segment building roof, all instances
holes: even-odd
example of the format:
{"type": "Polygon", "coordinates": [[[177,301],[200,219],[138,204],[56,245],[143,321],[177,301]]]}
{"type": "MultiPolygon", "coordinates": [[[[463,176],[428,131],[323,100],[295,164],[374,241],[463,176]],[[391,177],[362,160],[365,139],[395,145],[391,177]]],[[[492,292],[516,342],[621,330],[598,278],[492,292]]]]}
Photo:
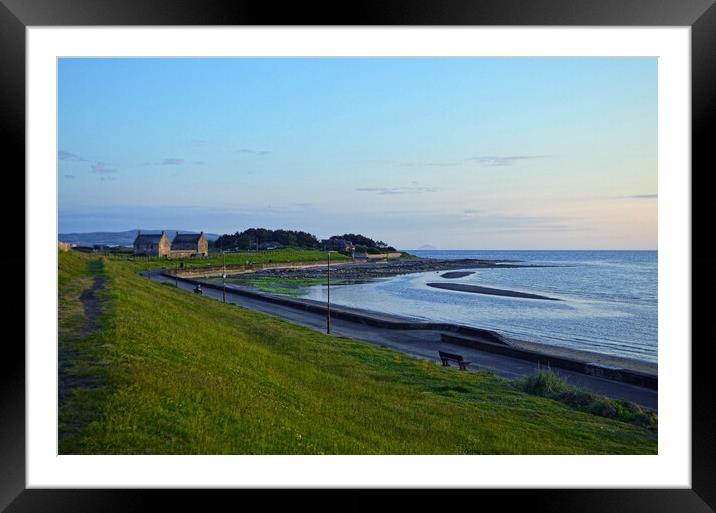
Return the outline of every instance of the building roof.
{"type": "Polygon", "coordinates": [[[189,233],[181,234],[177,233],[172,242],[172,244],[185,244],[190,243],[194,244],[198,243],[200,239],[204,232],[202,232],[198,234],[193,233],[189,233]]]}
{"type": "Polygon", "coordinates": [[[166,234],[163,232],[159,234],[145,234],[139,233],[136,238],[134,242],[135,245],[140,244],[158,244],[162,237],[166,234]]]}

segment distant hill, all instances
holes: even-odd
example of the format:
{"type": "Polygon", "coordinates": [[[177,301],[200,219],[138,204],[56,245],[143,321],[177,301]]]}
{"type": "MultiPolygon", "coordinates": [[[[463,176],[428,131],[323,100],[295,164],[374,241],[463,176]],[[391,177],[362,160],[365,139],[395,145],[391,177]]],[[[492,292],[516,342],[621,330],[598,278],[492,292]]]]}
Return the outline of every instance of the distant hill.
{"type": "Polygon", "coordinates": [[[427,244],[414,249],[421,250],[436,250],[437,248],[431,245],[427,244]]]}
{"type": "MultiPolygon", "coordinates": [[[[99,244],[113,246],[131,246],[139,230],[135,229],[121,232],[100,232],[74,233],[58,234],[59,241],[70,243],[82,246],[91,246],[95,244],[99,244]]],[[[179,230],[165,230],[171,242],[177,233],[198,233],[193,231],[179,230]]],[[[204,233],[208,241],[216,240],[219,236],[218,234],[204,233]]],[[[161,233],[162,230],[157,230],[141,229],[141,233],[161,233]]]]}

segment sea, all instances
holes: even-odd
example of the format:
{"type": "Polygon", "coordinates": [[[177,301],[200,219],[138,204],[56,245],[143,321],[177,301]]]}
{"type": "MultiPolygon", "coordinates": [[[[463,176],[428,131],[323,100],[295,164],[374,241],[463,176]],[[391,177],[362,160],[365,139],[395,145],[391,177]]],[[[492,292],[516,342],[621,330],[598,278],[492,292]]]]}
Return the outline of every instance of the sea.
{"type": "MultiPolygon", "coordinates": [[[[458,279],[441,278],[444,271],[402,275],[359,284],[332,285],[330,292],[331,303],[433,321],[448,322],[494,330],[515,339],[657,363],[658,340],[657,319],[658,307],[658,251],[513,251],[481,250],[411,250],[411,254],[422,257],[444,259],[460,259],[469,258],[518,262],[537,267],[476,269],[474,274],[458,279]],[[505,297],[437,289],[426,285],[432,282],[461,283],[537,294],[562,300],[556,301],[505,297]]],[[[326,301],[327,287],[319,285],[306,288],[306,298],[326,301]]]]}

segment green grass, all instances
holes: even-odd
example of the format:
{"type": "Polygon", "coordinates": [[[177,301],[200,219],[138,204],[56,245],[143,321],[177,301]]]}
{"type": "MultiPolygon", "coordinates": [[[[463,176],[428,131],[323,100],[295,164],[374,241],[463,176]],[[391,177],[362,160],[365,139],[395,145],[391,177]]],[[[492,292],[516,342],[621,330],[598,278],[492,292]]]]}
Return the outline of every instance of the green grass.
{"type": "Polygon", "coordinates": [[[84,309],[79,295],[92,285],[94,275],[100,271],[96,261],[91,262],[70,253],[59,252],[60,265],[58,271],[58,330],[61,337],[64,333],[70,336],[80,330],[84,322],[84,309]]]}
{"type": "MultiPolygon", "coordinates": [[[[343,338],[331,337],[264,315],[148,281],[136,274],[144,266],[127,261],[107,260],[100,266],[95,258],[70,252],[60,254],[60,274],[66,290],[80,289],[88,277],[101,273],[106,279],[101,330],[83,338],[72,333],[72,325],[59,335],[61,348],[76,348],[69,371],[89,378],[86,385],[75,388],[60,408],[60,454],[579,454],[656,454],[657,433],[632,424],[579,411],[552,399],[526,394],[509,382],[485,373],[464,373],[394,351],[343,338]]],[[[60,305],[74,302],[73,296],[60,291],[60,305]]]]}
{"type": "MultiPolygon", "coordinates": [[[[267,251],[247,251],[235,253],[226,253],[225,258],[226,265],[244,265],[248,262],[255,264],[278,263],[313,262],[327,262],[327,253],[319,250],[285,248],[267,251]]],[[[147,268],[175,267],[181,262],[186,267],[218,266],[223,265],[224,259],[220,253],[211,253],[205,258],[194,258],[176,259],[136,257],[129,255],[113,255],[106,257],[112,261],[133,261],[147,268]]],[[[349,258],[344,255],[337,253],[331,253],[331,261],[341,261],[349,258]]]]}
{"type": "MultiPolygon", "coordinates": [[[[328,282],[325,277],[307,278],[278,277],[270,276],[256,276],[250,273],[245,276],[240,275],[227,278],[226,282],[251,287],[264,292],[282,294],[297,297],[305,295],[306,291],[306,287],[317,285],[324,285],[328,282]]],[[[221,278],[206,278],[202,281],[219,285],[223,284],[221,278]]],[[[344,282],[341,280],[331,280],[331,285],[339,285],[344,282]]]]}

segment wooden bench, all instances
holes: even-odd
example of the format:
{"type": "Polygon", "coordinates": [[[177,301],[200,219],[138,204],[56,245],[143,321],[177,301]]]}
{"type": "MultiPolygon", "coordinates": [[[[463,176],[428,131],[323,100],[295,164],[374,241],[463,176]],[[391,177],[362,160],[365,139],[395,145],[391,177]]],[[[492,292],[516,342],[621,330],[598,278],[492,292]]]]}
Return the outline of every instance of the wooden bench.
{"type": "Polygon", "coordinates": [[[442,362],[443,366],[449,367],[449,360],[455,360],[459,365],[460,370],[468,371],[467,367],[471,362],[465,360],[462,355],[439,351],[439,356],[442,362]]]}

